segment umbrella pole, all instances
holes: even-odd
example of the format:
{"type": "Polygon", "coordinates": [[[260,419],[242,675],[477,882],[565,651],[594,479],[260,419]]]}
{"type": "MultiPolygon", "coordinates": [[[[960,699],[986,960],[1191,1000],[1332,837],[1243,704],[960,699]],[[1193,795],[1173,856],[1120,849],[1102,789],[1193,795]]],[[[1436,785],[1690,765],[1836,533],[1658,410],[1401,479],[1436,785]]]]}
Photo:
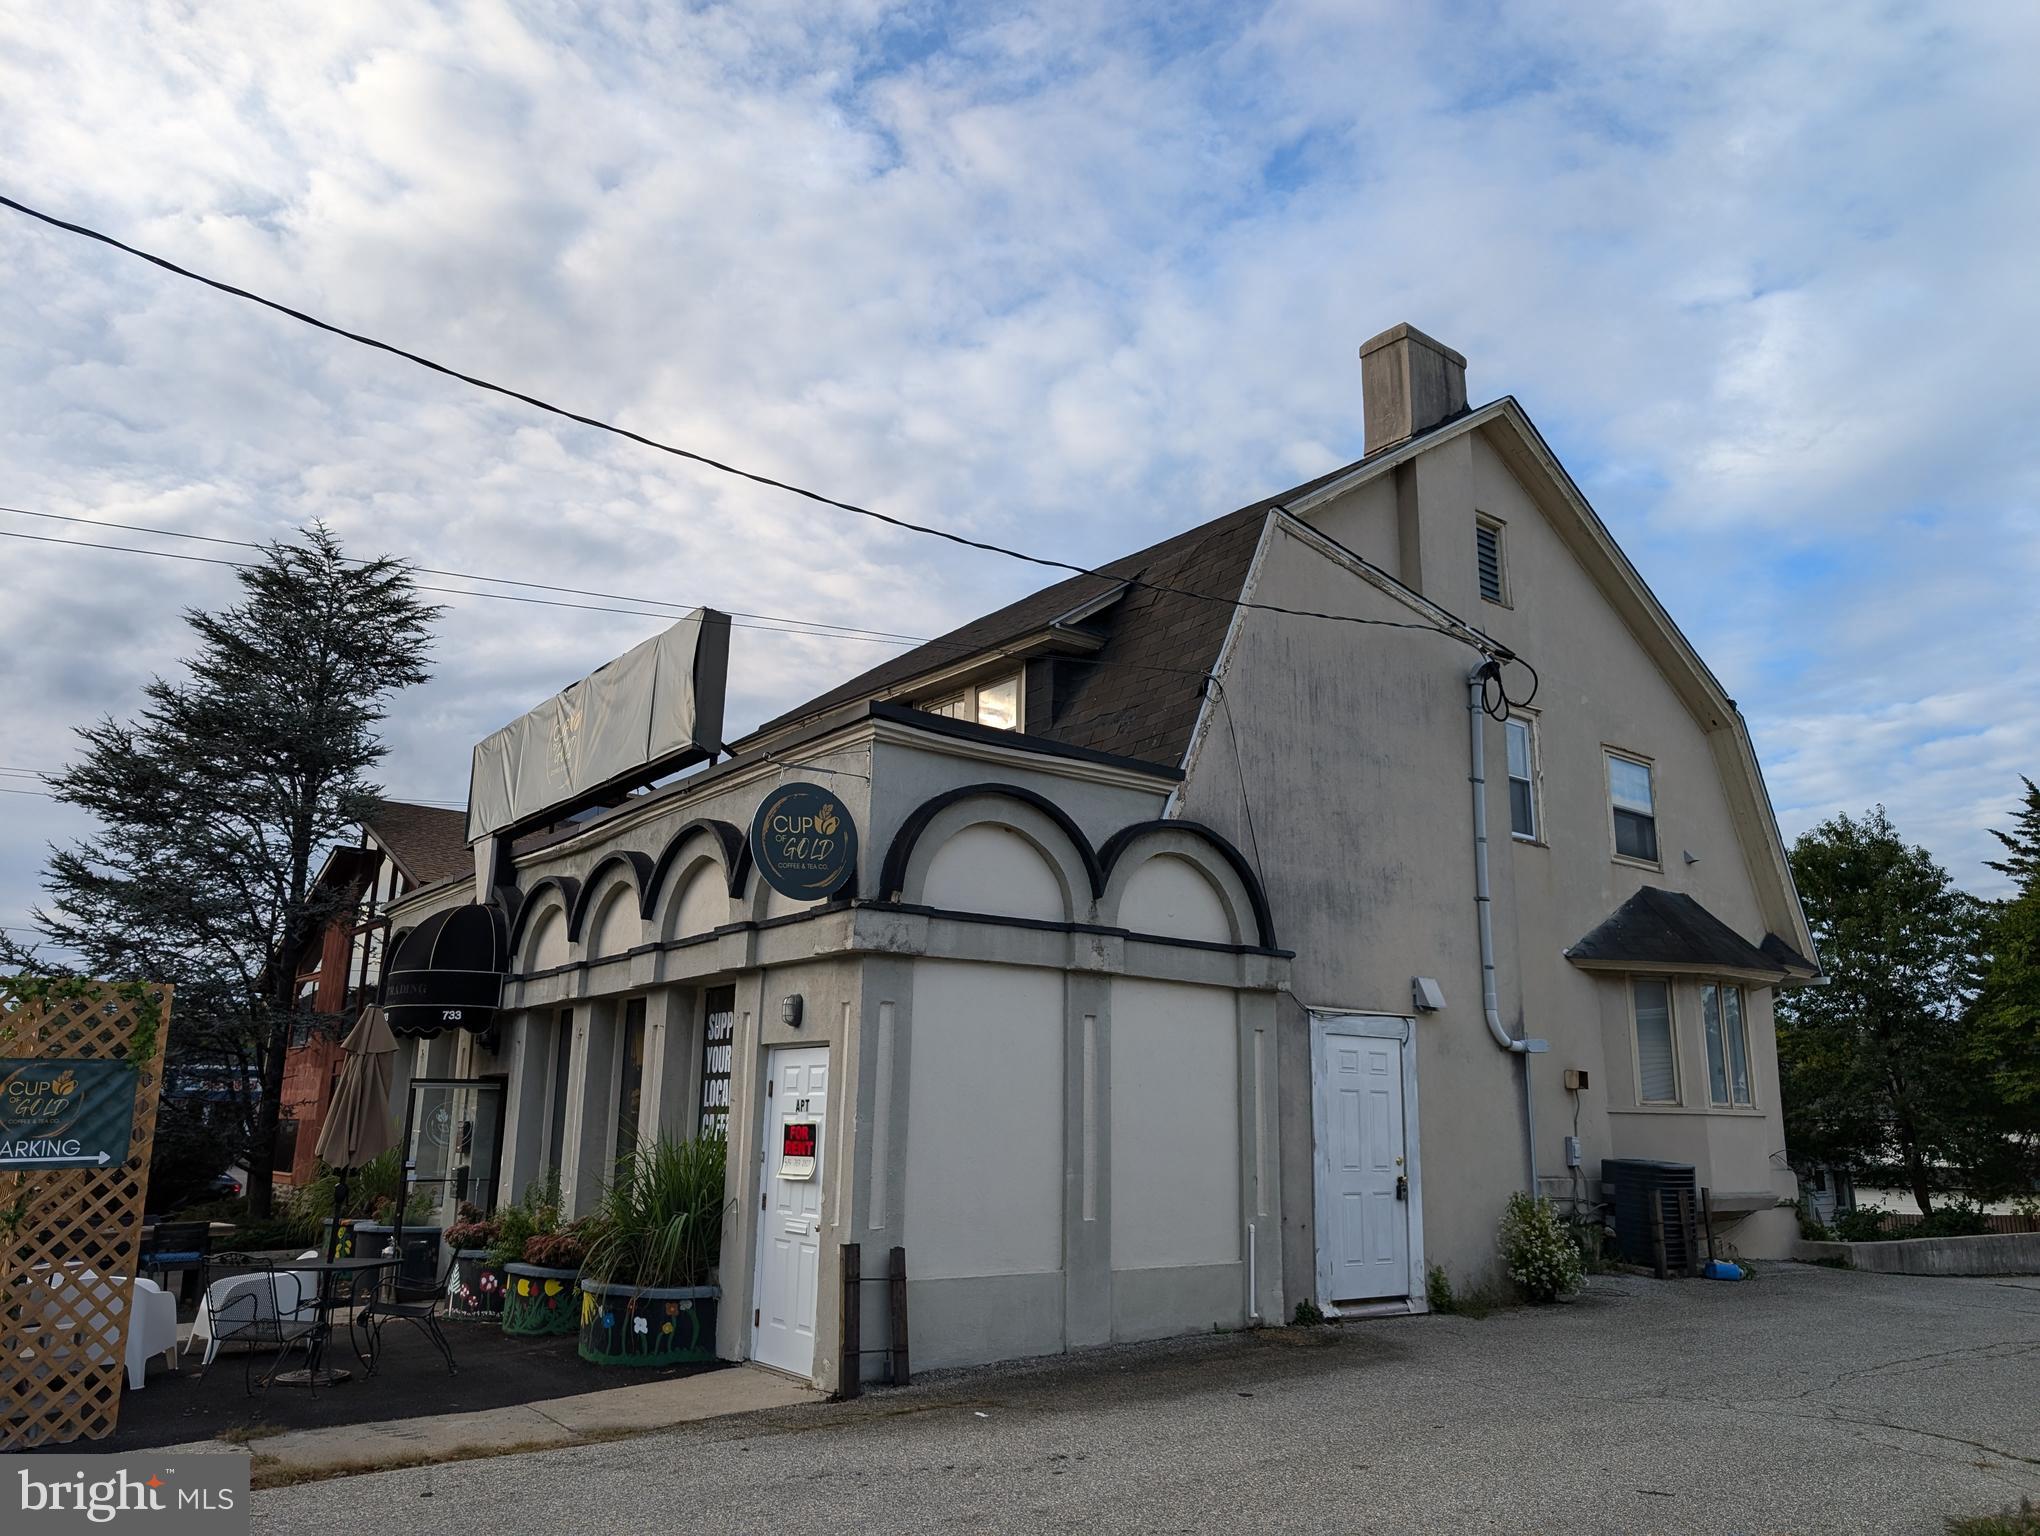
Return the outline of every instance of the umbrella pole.
{"type": "Polygon", "coordinates": [[[328,1235],[326,1259],[330,1262],[336,1257],[340,1230],[348,1189],[349,1169],[344,1166],[337,1170],[337,1180],[328,1235]]]}

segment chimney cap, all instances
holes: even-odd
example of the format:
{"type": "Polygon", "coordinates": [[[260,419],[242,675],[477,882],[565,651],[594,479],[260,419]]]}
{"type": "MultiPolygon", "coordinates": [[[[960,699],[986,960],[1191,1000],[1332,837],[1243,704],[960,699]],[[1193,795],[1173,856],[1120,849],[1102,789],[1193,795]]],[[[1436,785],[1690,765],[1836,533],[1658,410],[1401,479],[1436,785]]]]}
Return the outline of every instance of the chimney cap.
{"type": "Polygon", "coordinates": [[[1434,350],[1462,368],[1467,367],[1467,360],[1463,354],[1406,322],[1387,329],[1362,344],[1358,355],[1364,359],[1373,353],[1400,341],[1413,341],[1434,350]]]}

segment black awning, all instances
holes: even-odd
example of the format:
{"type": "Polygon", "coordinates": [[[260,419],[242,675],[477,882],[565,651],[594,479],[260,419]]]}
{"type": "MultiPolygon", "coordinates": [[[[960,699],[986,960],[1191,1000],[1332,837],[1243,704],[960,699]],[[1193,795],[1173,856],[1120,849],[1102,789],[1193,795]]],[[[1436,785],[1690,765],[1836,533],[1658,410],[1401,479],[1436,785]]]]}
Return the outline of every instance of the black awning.
{"type": "Polygon", "coordinates": [[[455,1027],[481,1033],[493,1028],[508,960],[508,928],[499,905],[470,904],[434,914],[402,938],[386,967],[383,982],[383,1003],[390,1027],[399,1037],[430,1037],[455,1027]]]}
{"type": "Polygon", "coordinates": [[[1705,974],[1729,974],[1753,979],[1782,980],[1791,972],[1783,960],[1748,942],[1688,894],[1646,886],[1564,953],[1574,964],[1591,969],[1637,968],[1705,974]]]}

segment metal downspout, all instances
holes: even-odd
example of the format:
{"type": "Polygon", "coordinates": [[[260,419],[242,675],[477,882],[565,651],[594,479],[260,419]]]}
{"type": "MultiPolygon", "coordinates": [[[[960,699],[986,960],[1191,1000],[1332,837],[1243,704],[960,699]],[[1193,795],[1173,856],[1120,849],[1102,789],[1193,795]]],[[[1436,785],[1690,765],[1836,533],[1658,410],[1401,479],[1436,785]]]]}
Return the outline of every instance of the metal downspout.
{"type": "Polygon", "coordinates": [[[1518,1056],[1521,1062],[1526,1131],[1526,1154],[1529,1193],[1534,1197],[1539,1193],[1532,1087],[1531,1056],[1549,1049],[1546,1041],[1512,1037],[1501,1022],[1492,929],[1483,718],[1486,682],[1499,676],[1500,663],[1489,657],[1468,674],[1469,745],[1475,864],[1475,891],[1484,1019],[1498,1047],[1518,1056]]]}

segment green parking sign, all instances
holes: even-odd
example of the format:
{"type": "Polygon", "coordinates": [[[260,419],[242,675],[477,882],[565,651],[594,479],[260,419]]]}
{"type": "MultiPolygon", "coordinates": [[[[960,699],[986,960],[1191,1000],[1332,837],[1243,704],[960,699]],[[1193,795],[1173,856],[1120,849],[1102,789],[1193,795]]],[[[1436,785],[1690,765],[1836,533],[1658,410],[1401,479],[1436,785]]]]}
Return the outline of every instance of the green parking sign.
{"type": "Polygon", "coordinates": [[[61,1167],[105,1167],[127,1161],[137,1092],[136,1072],[118,1060],[0,1059],[0,1168],[61,1167]]]}

